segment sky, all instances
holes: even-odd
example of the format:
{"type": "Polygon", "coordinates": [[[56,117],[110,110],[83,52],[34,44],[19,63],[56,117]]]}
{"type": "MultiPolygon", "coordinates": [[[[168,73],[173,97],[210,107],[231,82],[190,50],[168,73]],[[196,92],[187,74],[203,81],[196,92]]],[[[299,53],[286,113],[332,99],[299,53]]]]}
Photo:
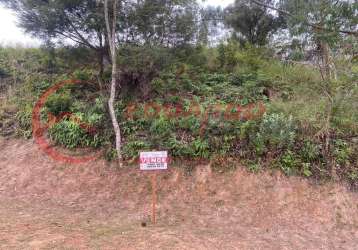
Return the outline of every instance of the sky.
{"type": "Polygon", "coordinates": [[[29,35],[26,35],[23,31],[23,30],[17,27],[17,19],[14,13],[10,10],[6,9],[0,5],[0,45],[8,45],[15,46],[13,45],[32,46],[38,46],[41,44],[39,40],[33,38],[29,35]]]}
{"type": "MultiPolygon", "coordinates": [[[[38,40],[33,38],[29,35],[24,33],[24,31],[17,27],[17,18],[13,12],[5,8],[0,5],[0,45],[11,45],[34,46],[38,46],[42,43],[38,40]]],[[[205,0],[204,5],[220,6],[224,7],[229,4],[234,2],[234,0],[205,0]]]]}

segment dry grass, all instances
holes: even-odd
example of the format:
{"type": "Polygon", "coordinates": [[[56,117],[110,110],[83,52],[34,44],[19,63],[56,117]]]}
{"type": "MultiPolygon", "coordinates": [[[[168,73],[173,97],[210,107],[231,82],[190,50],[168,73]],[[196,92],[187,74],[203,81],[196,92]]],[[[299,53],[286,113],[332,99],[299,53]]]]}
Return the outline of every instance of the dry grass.
{"type": "Polygon", "coordinates": [[[118,169],[101,161],[80,166],[64,165],[50,160],[30,142],[1,140],[0,145],[0,249],[355,249],[358,243],[358,194],[349,192],[342,186],[330,184],[318,186],[296,177],[287,178],[276,172],[268,173],[251,174],[240,168],[230,173],[218,174],[211,172],[208,165],[198,166],[190,176],[177,167],[159,175],[159,184],[158,225],[152,225],[149,218],[150,210],[150,180],[147,175],[133,168],[118,169]],[[147,223],[146,227],[141,226],[143,222],[147,223]]]}

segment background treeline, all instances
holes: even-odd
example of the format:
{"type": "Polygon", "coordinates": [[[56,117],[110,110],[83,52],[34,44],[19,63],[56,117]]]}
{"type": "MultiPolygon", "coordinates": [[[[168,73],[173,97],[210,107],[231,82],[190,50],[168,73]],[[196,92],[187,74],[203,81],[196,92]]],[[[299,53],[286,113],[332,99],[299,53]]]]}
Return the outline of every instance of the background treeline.
{"type": "MultiPolygon", "coordinates": [[[[317,179],[338,178],[346,180],[356,188],[358,184],[358,100],[356,24],[357,5],[350,1],[237,1],[224,10],[210,7],[204,8],[194,1],[183,0],[171,1],[160,0],[156,1],[119,1],[117,29],[118,55],[118,93],[115,110],[123,136],[123,158],[129,162],[137,158],[139,150],[166,149],[177,159],[211,159],[214,170],[223,171],[233,168],[238,158],[254,172],[264,168],[279,168],[287,174],[298,174],[317,179]],[[244,106],[259,102],[265,103],[266,114],[249,119],[225,119],[225,114],[211,107],[244,106]],[[145,108],[154,103],[172,108],[175,113],[178,106],[190,115],[175,116],[153,110],[150,116],[145,108]],[[201,112],[189,112],[193,105],[201,112]],[[203,114],[209,114],[208,120],[203,114]]],[[[31,115],[34,104],[45,90],[62,79],[82,79],[85,84],[67,86],[50,96],[43,111],[43,122],[49,121],[49,115],[58,116],[65,112],[72,112],[76,118],[66,117],[48,128],[48,138],[55,144],[72,149],[86,147],[105,148],[104,158],[115,159],[114,134],[107,106],[111,68],[111,61],[106,34],[102,1],[56,1],[23,0],[19,1],[1,1],[18,13],[21,26],[28,32],[45,40],[42,48],[0,47],[0,87],[1,91],[0,130],[3,136],[32,137],[31,115]],[[77,120],[89,125],[93,130],[85,130],[77,120]]],[[[232,109],[233,116],[239,110],[232,109]]]]}

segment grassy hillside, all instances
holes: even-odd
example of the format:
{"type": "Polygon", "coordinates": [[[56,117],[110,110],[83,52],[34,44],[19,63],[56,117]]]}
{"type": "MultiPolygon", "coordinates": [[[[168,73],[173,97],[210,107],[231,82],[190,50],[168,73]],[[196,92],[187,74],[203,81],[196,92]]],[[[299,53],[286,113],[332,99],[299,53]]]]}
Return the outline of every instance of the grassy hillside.
{"type": "MultiPolygon", "coordinates": [[[[238,46],[234,42],[214,48],[188,48],[176,49],[124,47],[119,51],[120,77],[121,88],[116,105],[116,112],[124,136],[123,147],[124,158],[129,162],[133,161],[141,150],[166,149],[175,160],[212,161],[213,169],[220,172],[231,170],[234,161],[240,160],[253,172],[266,168],[278,168],[288,175],[299,175],[319,179],[339,178],[348,181],[353,187],[358,188],[358,98],[357,65],[352,65],[342,59],[336,80],[328,82],[322,81],[318,70],[311,66],[299,63],[285,64],[273,58],[272,50],[238,46]]],[[[114,137],[106,105],[110,68],[105,69],[103,81],[99,81],[98,71],[90,51],[78,48],[40,49],[0,48],[0,86],[1,90],[0,131],[3,136],[13,136],[32,137],[31,115],[35,102],[48,88],[64,79],[79,79],[84,83],[65,86],[50,96],[41,112],[44,123],[67,112],[72,113],[50,124],[47,137],[57,145],[71,149],[89,147],[105,149],[102,156],[109,160],[114,159],[116,154],[112,144],[114,137]]]]}

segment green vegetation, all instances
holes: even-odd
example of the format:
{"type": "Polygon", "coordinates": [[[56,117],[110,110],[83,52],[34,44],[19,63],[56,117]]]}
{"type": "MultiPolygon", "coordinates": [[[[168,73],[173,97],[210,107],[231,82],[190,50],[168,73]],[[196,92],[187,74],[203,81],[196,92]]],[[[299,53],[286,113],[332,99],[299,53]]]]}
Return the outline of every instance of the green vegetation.
{"type": "MultiPolygon", "coordinates": [[[[230,6],[230,18],[224,22],[234,27],[236,36],[209,47],[201,40],[195,40],[195,35],[202,34],[205,25],[201,22],[198,27],[193,20],[198,7],[189,8],[193,1],[178,1],[177,5],[182,7],[186,14],[173,25],[175,32],[162,34],[146,25],[150,20],[135,19],[133,13],[125,18],[133,17],[125,28],[138,31],[131,41],[118,45],[118,60],[120,92],[116,98],[115,111],[122,134],[122,152],[124,160],[133,161],[141,150],[169,150],[170,155],[176,159],[211,160],[214,171],[223,172],[234,168],[235,158],[247,164],[249,171],[258,172],[265,168],[276,168],[288,175],[298,175],[319,179],[339,178],[349,181],[353,186],[358,187],[358,105],[357,60],[351,57],[352,52],[342,52],[338,46],[349,40],[348,36],[339,35],[339,29],[350,26],[346,21],[342,26],[327,26],[326,29],[336,29],[335,37],[322,37],[310,30],[299,31],[327,42],[337,55],[330,59],[336,64],[336,72],[325,70],[311,63],[304,63],[304,44],[292,40],[290,61],[280,59],[276,48],[269,44],[271,34],[280,28],[296,29],[299,19],[290,22],[281,16],[276,18],[270,14],[269,8],[265,7],[263,20],[257,20],[250,26],[253,30],[264,20],[265,25],[258,35],[250,38],[250,30],[241,25],[250,25],[249,16],[261,11],[259,6],[247,5],[245,15],[236,15],[240,8],[230,6]],[[194,26],[186,33],[185,24],[194,26]],[[246,21],[237,25],[240,20],[246,21]]],[[[63,80],[78,79],[84,83],[65,86],[49,96],[41,112],[42,123],[48,126],[48,139],[59,146],[71,149],[82,147],[105,148],[104,158],[111,160],[116,158],[113,141],[115,136],[107,108],[108,92],[111,75],[111,66],[103,62],[108,58],[107,44],[93,49],[93,40],[87,37],[78,38],[76,32],[62,22],[52,30],[57,34],[67,32],[83,42],[76,46],[67,47],[47,45],[42,48],[0,48],[0,80],[6,97],[1,99],[0,114],[0,128],[3,135],[9,136],[9,130],[14,135],[30,138],[32,134],[32,110],[39,97],[50,87],[63,80]]],[[[85,33],[90,37],[96,29],[104,37],[103,26],[88,26],[94,10],[101,9],[102,5],[85,6],[81,0],[70,6],[51,1],[66,15],[85,33]],[[75,11],[81,10],[86,18],[78,22],[75,11]]],[[[37,11],[24,7],[29,18],[38,12],[46,18],[49,14],[42,4],[37,11]]],[[[168,13],[172,6],[165,5],[159,12],[166,15],[163,22],[168,22],[171,14],[179,18],[179,13],[168,13]]],[[[155,11],[148,1],[144,1],[137,12],[155,11]]],[[[291,1],[286,1],[285,9],[294,11],[291,1]]],[[[47,27],[39,23],[40,32],[45,33],[47,27]]],[[[23,27],[34,32],[30,22],[23,27]]],[[[50,19],[55,25],[58,20],[50,19]]]]}

